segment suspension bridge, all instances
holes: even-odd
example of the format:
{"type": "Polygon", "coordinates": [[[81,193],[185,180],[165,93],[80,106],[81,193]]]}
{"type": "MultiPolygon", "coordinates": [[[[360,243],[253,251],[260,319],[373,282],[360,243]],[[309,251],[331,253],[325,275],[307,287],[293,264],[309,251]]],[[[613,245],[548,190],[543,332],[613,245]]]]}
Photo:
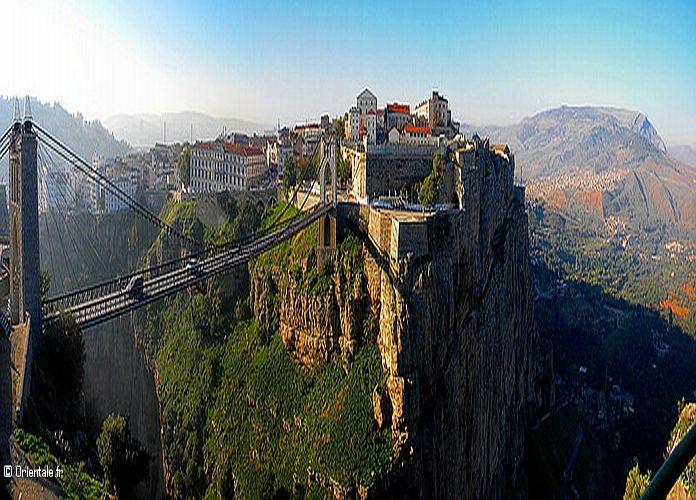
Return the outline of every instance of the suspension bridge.
{"type": "MultiPolygon", "coordinates": [[[[14,330],[24,330],[26,334],[22,379],[28,381],[20,383],[27,388],[33,352],[40,341],[41,331],[66,314],[71,315],[78,326],[85,329],[117,317],[241,266],[290,238],[314,223],[319,222],[319,245],[325,247],[335,246],[335,211],[337,203],[336,162],[337,138],[324,134],[314,150],[311,158],[320,158],[313,179],[299,179],[286,207],[261,229],[247,236],[219,244],[211,245],[197,240],[166,221],[120,187],[49,132],[32,118],[29,99],[27,97],[21,119],[16,99],[12,125],[0,137],[0,161],[7,154],[9,158],[9,264],[0,270],[0,282],[9,281],[7,301],[0,297],[0,327],[8,337],[14,330]],[[55,156],[126,205],[134,214],[155,226],[159,234],[179,240],[184,250],[178,258],[151,266],[86,287],[42,299],[40,279],[41,265],[39,246],[39,190],[42,170],[45,183],[47,160],[55,156]],[[305,205],[316,183],[320,184],[318,204],[305,211],[305,205]],[[302,196],[300,188],[311,180],[311,184],[301,205],[297,199],[302,196]],[[286,212],[291,205],[300,205],[299,213],[286,217],[286,212]],[[327,177],[331,179],[330,193],[328,197],[327,177]]],[[[70,232],[79,232],[81,228],[75,227],[70,232]]]]}

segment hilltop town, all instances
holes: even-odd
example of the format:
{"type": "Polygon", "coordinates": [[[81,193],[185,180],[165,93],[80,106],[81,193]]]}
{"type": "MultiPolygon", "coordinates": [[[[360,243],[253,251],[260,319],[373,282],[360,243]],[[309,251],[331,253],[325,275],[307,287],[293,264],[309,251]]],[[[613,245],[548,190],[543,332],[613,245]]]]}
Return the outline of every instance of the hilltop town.
{"type": "MultiPolygon", "coordinates": [[[[464,166],[473,167],[483,149],[497,155],[514,169],[514,159],[506,145],[492,145],[476,136],[467,139],[459,133],[459,123],[453,120],[448,99],[436,91],[417,105],[395,102],[379,105],[377,96],[366,87],[355,99],[355,104],[342,115],[331,119],[327,113],[317,121],[298,124],[293,127],[280,127],[272,133],[250,135],[238,132],[223,132],[214,138],[204,138],[181,144],[157,143],[148,150],[135,150],[115,158],[92,157],[92,166],[129,196],[163,199],[172,194],[177,198],[224,192],[264,192],[268,199],[278,199],[277,192],[303,180],[300,174],[309,166],[323,136],[330,131],[340,136],[339,174],[343,195],[360,203],[395,209],[420,212],[461,206],[457,194],[461,189],[461,174],[457,180],[452,166],[457,164],[460,175],[464,166]],[[445,166],[438,187],[438,198],[424,207],[417,190],[433,168],[433,158],[437,152],[443,155],[445,166]]],[[[128,206],[98,182],[78,173],[74,175],[66,166],[47,161],[40,162],[43,175],[39,189],[40,211],[88,211],[94,213],[111,213],[126,210],[128,206]]]]}

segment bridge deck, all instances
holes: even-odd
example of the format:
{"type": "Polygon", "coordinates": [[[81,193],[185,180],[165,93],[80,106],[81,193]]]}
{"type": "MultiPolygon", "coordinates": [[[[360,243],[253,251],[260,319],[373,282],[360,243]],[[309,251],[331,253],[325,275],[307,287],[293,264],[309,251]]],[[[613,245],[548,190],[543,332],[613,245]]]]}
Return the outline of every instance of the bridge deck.
{"type": "Polygon", "coordinates": [[[293,236],[330,211],[333,206],[327,205],[322,207],[317,207],[298,220],[274,232],[242,245],[222,251],[218,254],[201,261],[195,269],[183,267],[143,281],[142,291],[136,294],[128,292],[125,287],[113,292],[108,288],[101,295],[97,289],[91,293],[96,298],[62,309],[59,304],[52,304],[51,309],[45,308],[43,320],[45,324],[55,321],[63,310],[72,314],[77,324],[85,329],[170,295],[248,262],[293,236]]]}

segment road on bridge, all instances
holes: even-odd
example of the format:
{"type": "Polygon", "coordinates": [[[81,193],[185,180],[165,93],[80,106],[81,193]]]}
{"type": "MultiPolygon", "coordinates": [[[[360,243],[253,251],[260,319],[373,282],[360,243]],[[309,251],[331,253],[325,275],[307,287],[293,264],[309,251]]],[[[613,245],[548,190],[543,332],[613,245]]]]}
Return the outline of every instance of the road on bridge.
{"type": "MultiPolygon", "coordinates": [[[[192,286],[247,262],[285,241],[320,218],[332,209],[331,205],[316,207],[301,218],[274,232],[233,248],[222,251],[218,254],[200,261],[197,265],[183,267],[143,281],[142,288],[134,292],[125,288],[62,310],[74,316],[76,323],[83,328],[90,327],[192,286]]],[[[44,325],[54,321],[59,317],[61,310],[55,307],[44,311],[44,325]]]]}

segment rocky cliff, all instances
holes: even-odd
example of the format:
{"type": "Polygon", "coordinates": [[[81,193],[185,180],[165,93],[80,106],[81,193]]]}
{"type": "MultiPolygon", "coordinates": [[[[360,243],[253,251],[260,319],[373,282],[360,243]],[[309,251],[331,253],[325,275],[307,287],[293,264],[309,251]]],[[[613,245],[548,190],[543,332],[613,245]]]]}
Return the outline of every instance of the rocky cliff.
{"type": "Polygon", "coordinates": [[[432,217],[427,221],[428,255],[414,259],[409,255],[398,261],[389,260],[367,243],[361,251],[363,265],[347,279],[334,277],[322,293],[307,294],[301,285],[312,265],[306,260],[297,271],[258,263],[252,270],[251,310],[271,329],[276,317],[286,347],[297,361],[307,365],[317,359],[330,360],[335,355],[347,360],[352,349],[370,335],[363,334],[374,315],[377,341],[387,379],[385,388],[376,387],[373,396],[377,425],[390,425],[396,453],[392,473],[373,484],[368,492],[425,497],[471,498],[505,498],[524,494],[527,485],[521,468],[526,416],[552,398],[551,350],[537,335],[534,320],[528,252],[528,229],[522,194],[513,188],[514,162],[479,145],[474,168],[459,169],[461,209],[432,217]]]}

